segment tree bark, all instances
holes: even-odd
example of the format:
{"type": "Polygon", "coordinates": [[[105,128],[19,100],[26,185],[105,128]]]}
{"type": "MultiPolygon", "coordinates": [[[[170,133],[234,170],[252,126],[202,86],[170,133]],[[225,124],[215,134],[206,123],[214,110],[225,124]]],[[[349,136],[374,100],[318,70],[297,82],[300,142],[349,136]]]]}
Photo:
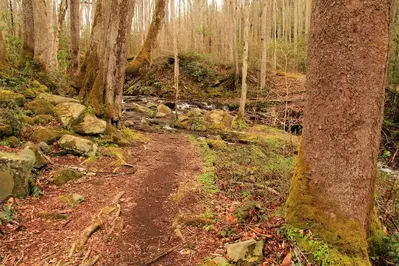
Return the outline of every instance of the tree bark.
{"type": "Polygon", "coordinates": [[[234,68],[235,88],[236,89],[238,89],[239,83],[240,70],[239,67],[238,48],[237,27],[237,14],[238,16],[237,7],[237,0],[230,0],[231,6],[230,4],[231,10],[231,17],[232,19],[231,24],[232,22],[231,30],[231,34],[232,52],[234,68]]]}
{"type": "Polygon", "coordinates": [[[157,0],[154,13],[153,14],[153,19],[150,28],[143,46],[137,56],[130,62],[128,64],[126,68],[126,74],[137,74],[141,68],[150,64],[152,59],[152,51],[154,47],[164,19],[166,13],[165,10],[167,0],[157,0]]]}
{"type": "Polygon", "coordinates": [[[34,30],[35,26],[34,24],[33,5],[32,0],[22,0],[23,14],[23,40],[22,57],[24,62],[28,59],[33,59],[35,42],[34,30]]]}
{"type": "Polygon", "coordinates": [[[54,39],[55,35],[53,21],[52,16],[53,12],[52,5],[52,0],[43,0],[39,1],[32,1],[33,10],[34,32],[34,60],[40,65],[40,69],[46,72],[49,72],[55,69],[57,65],[57,58],[54,52],[54,39]]]}
{"type": "Polygon", "coordinates": [[[358,1],[337,0],[333,6],[326,0],[314,0],[309,39],[307,86],[307,104],[305,110],[303,137],[296,170],[292,179],[289,197],[286,204],[286,217],[288,222],[300,228],[307,228],[320,235],[331,245],[337,260],[334,265],[369,265],[366,238],[373,238],[376,225],[374,214],[374,194],[383,110],[384,89],[386,82],[390,0],[358,1]]]}
{"type": "Polygon", "coordinates": [[[0,65],[4,62],[6,61],[6,52],[4,44],[3,35],[1,30],[0,32],[0,65]]]}
{"type": "Polygon", "coordinates": [[[90,46],[86,56],[85,62],[82,67],[83,85],[80,94],[86,104],[92,107],[97,116],[104,116],[119,126],[121,115],[122,93],[125,74],[125,69],[127,58],[127,42],[131,27],[133,14],[134,0],[109,1],[107,0],[99,0],[97,3],[92,33],[90,46]]]}
{"type": "Polygon", "coordinates": [[[61,0],[60,4],[59,5],[58,18],[57,25],[57,30],[55,33],[54,50],[55,56],[57,56],[59,48],[59,42],[60,38],[63,28],[65,18],[68,7],[68,3],[67,0],[61,0]]]}
{"type": "Polygon", "coordinates": [[[261,62],[260,85],[260,89],[263,90],[265,89],[266,81],[266,76],[267,56],[267,18],[268,2],[264,1],[262,5],[262,15],[261,22],[262,20],[261,31],[261,62]]]}
{"type": "Polygon", "coordinates": [[[244,7],[244,13],[243,11],[244,19],[244,33],[243,31],[244,37],[243,35],[244,41],[243,61],[242,74],[242,85],[240,103],[238,117],[239,119],[243,119],[245,114],[245,110],[247,94],[247,82],[248,64],[249,42],[249,29],[250,25],[249,16],[249,6],[250,8],[249,0],[245,0],[244,7]]]}
{"type": "Polygon", "coordinates": [[[71,57],[72,71],[72,75],[77,76],[79,76],[80,72],[80,0],[70,0],[70,21],[71,43],[71,57]]]}

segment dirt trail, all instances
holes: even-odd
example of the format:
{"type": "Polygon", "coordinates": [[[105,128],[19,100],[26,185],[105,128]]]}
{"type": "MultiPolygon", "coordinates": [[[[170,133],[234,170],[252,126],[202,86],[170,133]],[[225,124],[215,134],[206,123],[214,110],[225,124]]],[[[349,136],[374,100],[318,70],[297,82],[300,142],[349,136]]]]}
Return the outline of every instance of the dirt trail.
{"type": "MultiPolygon", "coordinates": [[[[133,190],[137,196],[136,203],[137,205],[130,211],[123,215],[124,220],[132,227],[128,230],[122,236],[124,247],[118,247],[118,252],[125,256],[119,265],[139,265],[149,261],[166,250],[178,245],[179,241],[174,234],[171,226],[176,213],[179,207],[169,198],[173,193],[177,192],[178,184],[188,178],[194,178],[199,174],[200,168],[200,158],[194,149],[182,135],[156,135],[152,143],[147,146],[143,153],[142,161],[138,165],[139,172],[135,175],[139,178],[140,185],[133,190]],[[133,251],[129,246],[134,245],[133,251]],[[129,252],[131,256],[126,256],[129,252]],[[129,248],[125,245],[128,244],[129,248]]],[[[173,261],[169,261],[165,256],[163,265],[175,265],[173,261]]]]}
{"type": "MultiPolygon", "coordinates": [[[[82,261],[84,254],[94,257],[99,255],[100,259],[97,265],[142,265],[164,251],[181,243],[173,232],[172,227],[173,220],[179,212],[180,207],[170,196],[177,191],[179,183],[183,183],[196,178],[200,173],[202,166],[202,160],[195,148],[184,135],[166,133],[149,135],[152,140],[148,143],[135,147],[126,148],[137,160],[137,170],[136,174],[113,176],[98,176],[79,183],[71,183],[58,188],[49,186],[45,191],[45,195],[37,199],[30,198],[24,201],[18,202],[17,210],[19,217],[16,223],[2,230],[6,235],[0,238],[0,254],[4,259],[4,265],[13,265],[19,261],[19,265],[56,265],[61,259],[74,265],[79,265],[82,261]],[[71,245],[93,221],[100,210],[109,204],[120,191],[126,192],[120,203],[123,226],[114,228],[105,223],[100,229],[92,235],[80,253],[68,258],[71,245]],[[77,206],[67,206],[59,201],[59,196],[71,193],[78,193],[84,196],[85,200],[77,206]],[[43,218],[42,213],[55,213],[65,215],[66,219],[56,220],[43,218]]],[[[162,265],[175,265],[176,251],[162,258],[162,265]]],[[[110,170],[112,162],[108,160],[101,160],[96,164],[110,170]]],[[[75,157],[69,157],[68,165],[78,165],[82,160],[75,157]]],[[[124,172],[129,171],[127,168],[118,170],[124,172]]],[[[188,207],[186,201],[183,209],[188,207]]]]}

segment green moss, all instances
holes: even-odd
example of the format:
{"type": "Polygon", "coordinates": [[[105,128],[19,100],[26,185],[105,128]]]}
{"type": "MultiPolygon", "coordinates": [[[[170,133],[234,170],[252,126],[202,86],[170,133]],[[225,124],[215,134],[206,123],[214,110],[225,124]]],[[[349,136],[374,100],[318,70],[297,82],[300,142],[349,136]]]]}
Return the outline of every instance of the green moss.
{"type": "Polygon", "coordinates": [[[125,138],[131,142],[148,142],[150,139],[144,135],[127,127],[123,127],[123,128],[121,131],[125,138]]]}
{"type": "Polygon", "coordinates": [[[223,150],[227,148],[227,146],[225,142],[223,140],[219,139],[208,139],[206,140],[210,148],[214,149],[215,150],[223,150]]]}
{"type": "Polygon", "coordinates": [[[39,127],[40,128],[36,128],[31,136],[31,139],[36,142],[44,142],[48,144],[52,144],[53,143],[62,137],[66,132],[64,131],[51,128],[39,127]]]}
{"type": "Polygon", "coordinates": [[[39,115],[34,117],[24,116],[23,118],[23,122],[29,125],[46,125],[55,118],[49,115],[39,115]]]}
{"type": "Polygon", "coordinates": [[[232,124],[232,128],[238,130],[243,130],[247,128],[247,125],[244,119],[239,117],[237,117],[233,120],[232,124]]]}
{"type": "Polygon", "coordinates": [[[369,248],[369,252],[371,256],[377,256],[382,255],[388,253],[387,246],[387,237],[383,230],[383,227],[376,213],[374,213],[371,218],[371,219],[368,238],[369,248]]]}
{"type": "Polygon", "coordinates": [[[24,104],[26,100],[25,97],[21,94],[16,93],[8,90],[1,90],[0,88],[0,104],[6,104],[12,101],[13,101],[19,106],[25,105],[24,104]]]}
{"type": "Polygon", "coordinates": [[[76,171],[71,169],[64,168],[59,170],[53,175],[54,183],[56,186],[60,186],[70,181],[79,179],[80,178],[83,176],[82,174],[76,171]]]}
{"type": "Polygon", "coordinates": [[[54,107],[49,101],[42,99],[37,99],[30,102],[26,105],[27,109],[32,111],[33,112],[38,115],[45,114],[53,114],[54,112],[54,107]]]}
{"type": "Polygon", "coordinates": [[[0,145],[8,146],[12,148],[16,148],[16,147],[20,146],[21,142],[20,141],[17,137],[13,136],[11,136],[9,137],[4,139],[0,141],[0,145]]]}
{"type": "Polygon", "coordinates": [[[329,245],[335,251],[331,258],[333,265],[370,265],[368,257],[368,247],[366,234],[363,229],[362,225],[357,221],[350,219],[343,214],[332,204],[317,194],[317,191],[311,191],[308,186],[309,180],[306,176],[307,169],[303,156],[302,150],[300,149],[295,171],[291,181],[290,193],[285,205],[286,221],[295,227],[300,228],[307,228],[317,235],[320,235],[329,245]]]}
{"type": "Polygon", "coordinates": [[[0,136],[12,136],[13,134],[13,130],[11,126],[12,125],[0,125],[0,136]]]}

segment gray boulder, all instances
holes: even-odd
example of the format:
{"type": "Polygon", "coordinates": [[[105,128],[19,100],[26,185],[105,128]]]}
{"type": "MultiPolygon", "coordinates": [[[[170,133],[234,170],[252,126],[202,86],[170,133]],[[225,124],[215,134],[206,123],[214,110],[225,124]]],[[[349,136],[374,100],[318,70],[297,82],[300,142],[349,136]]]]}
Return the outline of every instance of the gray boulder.
{"type": "Polygon", "coordinates": [[[102,134],[105,132],[106,128],[106,123],[104,120],[100,119],[93,115],[88,113],[85,113],[72,123],[71,127],[73,131],[80,134],[89,135],[93,135],[102,134]]]}
{"type": "MultiPolygon", "coordinates": [[[[15,196],[25,197],[29,192],[28,179],[30,175],[32,169],[35,163],[35,153],[27,149],[26,149],[19,153],[19,154],[3,152],[0,152],[0,172],[5,172],[12,176],[14,184],[12,192],[15,196]]],[[[2,180],[10,180],[7,177],[2,180]]],[[[12,185],[8,184],[10,186],[12,185]]]]}
{"type": "Polygon", "coordinates": [[[79,103],[79,100],[71,98],[65,97],[60,96],[51,94],[49,93],[42,93],[37,96],[37,99],[43,99],[50,102],[51,103],[55,105],[62,103],[71,103],[69,102],[79,103]]]}
{"type": "Polygon", "coordinates": [[[98,149],[97,145],[91,141],[84,138],[72,136],[73,135],[64,135],[58,142],[60,146],[61,147],[68,152],[79,155],[88,156],[90,157],[95,155],[98,149]]]}
{"type": "Polygon", "coordinates": [[[25,149],[21,152],[24,153],[28,153],[27,149],[28,150],[34,153],[35,158],[35,162],[33,166],[35,168],[39,169],[43,167],[48,163],[46,158],[41,151],[35,144],[31,142],[28,142],[24,145],[25,149]]]}
{"type": "Polygon", "coordinates": [[[258,241],[251,239],[246,241],[242,241],[232,244],[226,244],[227,253],[228,257],[232,259],[232,261],[236,263],[240,266],[250,266],[257,265],[261,263],[263,259],[263,253],[264,241],[258,241]]]}
{"type": "Polygon", "coordinates": [[[9,197],[12,193],[14,186],[14,182],[13,178],[8,172],[2,171],[0,173],[0,202],[4,200],[9,197]]]}
{"type": "Polygon", "coordinates": [[[81,116],[86,109],[87,108],[83,105],[78,103],[72,102],[68,102],[66,103],[62,103],[57,105],[54,109],[55,113],[62,123],[64,127],[68,127],[72,122],[81,116]]]}

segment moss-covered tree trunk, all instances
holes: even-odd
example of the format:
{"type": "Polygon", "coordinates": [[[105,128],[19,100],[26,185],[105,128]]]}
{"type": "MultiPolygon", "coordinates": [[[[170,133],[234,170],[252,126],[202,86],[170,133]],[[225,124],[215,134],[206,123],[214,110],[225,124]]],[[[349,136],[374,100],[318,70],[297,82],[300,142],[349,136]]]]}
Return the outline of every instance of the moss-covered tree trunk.
{"type": "Polygon", "coordinates": [[[137,74],[141,68],[150,64],[152,59],[152,51],[155,46],[158,34],[159,34],[161,27],[165,17],[165,11],[167,0],[157,0],[151,24],[145,41],[143,46],[140,51],[133,60],[128,63],[126,69],[126,74],[137,74]]]}
{"type": "Polygon", "coordinates": [[[127,42],[131,27],[133,14],[134,0],[125,0],[117,1],[99,0],[97,2],[90,46],[86,56],[82,70],[83,82],[80,94],[86,104],[91,107],[97,115],[106,117],[111,121],[119,124],[121,113],[122,93],[124,81],[127,56],[127,42]]]}
{"type": "Polygon", "coordinates": [[[369,265],[367,238],[375,236],[374,201],[374,194],[383,110],[384,89],[386,81],[390,0],[356,1],[337,0],[333,4],[326,0],[313,0],[311,27],[309,38],[307,88],[307,105],[305,110],[304,131],[297,167],[291,185],[289,197],[286,203],[286,217],[288,222],[300,228],[310,228],[312,232],[320,235],[331,245],[330,256],[336,265],[369,265]]]}

